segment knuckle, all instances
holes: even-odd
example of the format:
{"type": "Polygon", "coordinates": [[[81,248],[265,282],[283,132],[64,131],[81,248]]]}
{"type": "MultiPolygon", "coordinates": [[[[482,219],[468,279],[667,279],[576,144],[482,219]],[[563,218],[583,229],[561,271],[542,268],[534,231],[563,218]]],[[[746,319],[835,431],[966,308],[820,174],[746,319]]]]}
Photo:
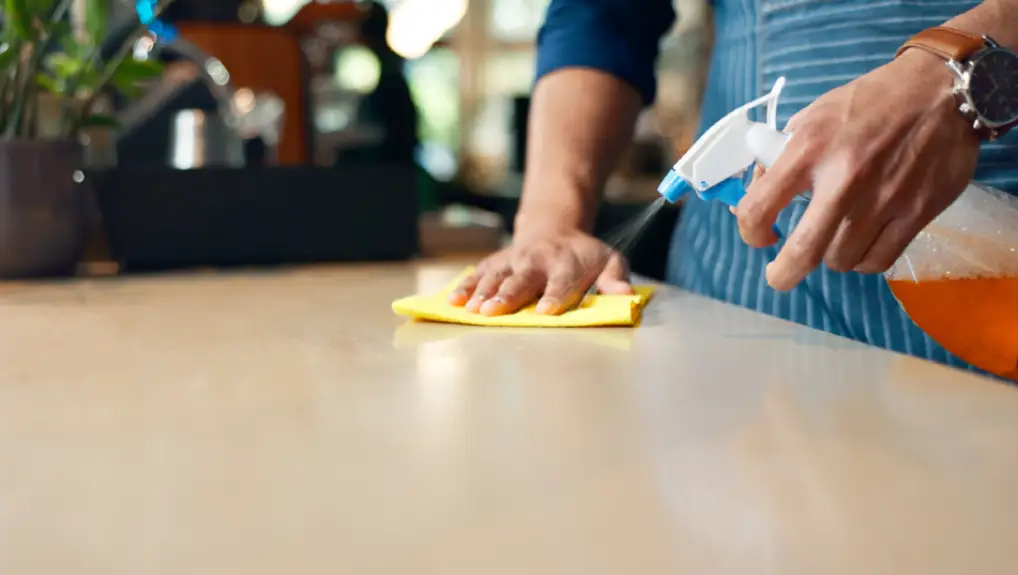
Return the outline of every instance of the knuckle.
{"type": "Polygon", "coordinates": [[[575,275],[582,270],[582,268],[597,264],[604,261],[598,252],[591,257],[583,254],[578,254],[572,251],[564,251],[558,255],[549,267],[551,275],[558,277],[575,275]]]}
{"type": "Polygon", "coordinates": [[[510,280],[505,283],[514,291],[521,291],[539,282],[543,274],[535,267],[525,267],[516,271],[510,280]]]}
{"type": "Polygon", "coordinates": [[[757,201],[753,201],[748,198],[741,203],[737,212],[737,216],[741,226],[751,231],[755,231],[763,227],[767,226],[768,213],[769,211],[763,203],[757,201]]]}
{"type": "Polygon", "coordinates": [[[492,297],[502,284],[502,279],[494,275],[489,275],[480,281],[474,291],[476,297],[484,298],[486,299],[492,297]]]}
{"type": "Polygon", "coordinates": [[[835,190],[843,190],[853,186],[864,180],[869,164],[867,155],[860,146],[848,144],[840,146],[829,154],[826,163],[829,168],[830,182],[835,190]]]}
{"type": "Polygon", "coordinates": [[[805,264],[813,265],[821,260],[821,255],[816,243],[804,238],[800,237],[798,238],[790,238],[782,250],[786,255],[791,260],[805,264]]]}
{"type": "Polygon", "coordinates": [[[930,201],[926,201],[917,199],[909,204],[905,210],[908,220],[912,222],[920,222],[925,223],[934,219],[940,210],[930,201]]]}
{"type": "Polygon", "coordinates": [[[869,273],[880,273],[884,272],[888,270],[893,266],[895,262],[895,257],[883,257],[875,258],[873,262],[873,271],[869,273]]]}
{"type": "Polygon", "coordinates": [[[471,291],[475,289],[478,283],[477,279],[467,278],[458,283],[454,291],[462,293],[471,291]]]}
{"type": "Polygon", "coordinates": [[[523,292],[525,286],[520,284],[519,282],[510,280],[502,284],[497,292],[496,297],[508,302],[517,298],[520,293],[523,292]]]}
{"type": "Polygon", "coordinates": [[[867,259],[859,263],[854,269],[856,272],[864,274],[875,274],[884,272],[891,268],[894,263],[894,258],[884,255],[877,256],[867,259]]]}
{"type": "Polygon", "coordinates": [[[494,296],[496,292],[494,288],[490,286],[481,285],[475,289],[473,297],[481,299],[488,299],[494,296]]]}
{"type": "Polygon", "coordinates": [[[824,139],[827,128],[827,124],[822,121],[815,121],[814,114],[805,110],[796,115],[794,126],[794,137],[790,139],[789,144],[794,144],[796,149],[802,152],[807,152],[814,149],[824,139]]]}
{"type": "Polygon", "coordinates": [[[492,269],[496,269],[500,267],[504,267],[510,256],[514,248],[510,247],[491,254],[481,259],[476,267],[476,274],[480,274],[492,269]]]}
{"type": "Polygon", "coordinates": [[[546,294],[559,298],[565,298],[571,293],[576,290],[581,280],[575,273],[570,274],[556,274],[549,279],[546,290],[546,294]]]}
{"type": "Polygon", "coordinates": [[[851,257],[842,250],[835,250],[832,252],[827,254],[824,259],[824,264],[830,269],[836,272],[845,273],[853,270],[856,266],[856,262],[852,261],[851,257]]]}
{"type": "Polygon", "coordinates": [[[538,245],[532,246],[517,255],[513,262],[513,268],[519,270],[546,266],[548,261],[554,261],[558,248],[553,244],[545,242],[538,245]]]}
{"type": "Polygon", "coordinates": [[[553,283],[557,285],[570,284],[576,282],[582,274],[582,270],[579,266],[567,265],[562,266],[557,266],[555,270],[549,275],[549,283],[553,283]]]}
{"type": "Polygon", "coordinates": [[[915,222],[924,221],[930,210],[921,200],[916,199],[909,202],[905,205],[898,208],[896,217],[893,219],[901,222],[915,222]]]}
{"type": "Polygon", "coordinates": [[[491,271],[488,275],[488,279],[494,282],[501,282],[505,280],[511,276],[513,272],[511,268],[507,267],[501,267],[491,271]]]}

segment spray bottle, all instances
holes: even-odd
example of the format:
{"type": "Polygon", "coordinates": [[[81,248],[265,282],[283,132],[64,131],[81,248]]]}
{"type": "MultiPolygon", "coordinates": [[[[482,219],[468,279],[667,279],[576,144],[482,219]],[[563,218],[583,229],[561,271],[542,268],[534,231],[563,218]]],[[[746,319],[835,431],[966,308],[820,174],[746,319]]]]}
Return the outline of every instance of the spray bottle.
{"type": "MultiPolygon", "coordinates": [[[[919,233],[884,277],[906,313],[928,335],[956,356],[980,369],[1018,382],[1018,291],[1018,198],[978,182],[971,182],[955,202],[919,233]]],[[[692,190],[703,200],[715,200],[734,207],[745,196],[744,173],[755,163],[769,169],[777,160],[791,136],[776,127],[776,109],[785,78],[779,78],[770,93],[729,113],[706,132],[673,167],[657,190],[670,203],[676,203],[692,190]],[[750,121],[749,111],[766,104],[766,122],[750,121]]],[[[809,200],[809,193],[799,197],[809,200]]]]}
{"type": "Polygon", "coordinates": [[[677,162],[659,186],[658,191],[668,202],[676,203],[692,190],[702,199],[719,201],[733,207],[745,196],[744,174],[755,162],[765,167],[771,166],[781,154],[790,136],[780,131],[776,125],[777,103],[786,79],[780,77],[768,94],[742,106],[731,112],[706,131],[677,162]],[[750,110],[766,105],[766,122],[752,121],[749,117],[750,110]]]}

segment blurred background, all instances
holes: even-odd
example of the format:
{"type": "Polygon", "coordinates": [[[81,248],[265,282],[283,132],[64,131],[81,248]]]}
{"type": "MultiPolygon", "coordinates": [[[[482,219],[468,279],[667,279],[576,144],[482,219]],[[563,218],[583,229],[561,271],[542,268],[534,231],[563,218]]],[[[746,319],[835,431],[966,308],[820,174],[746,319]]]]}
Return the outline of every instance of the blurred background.
{"type": "MultiPolygon", "coordinates": [[[[159,16],[158,27],[132,41],[132,58],[158,60],[165,68],[133,95],[111,94],[107,103],[118,123],[112,134],[93,132],[89,151],[105,223],[107,256],[136,268],[259,260],[252,235],[281,237],[262,220],[288,215],[308,226],[353,228],[345,238],[403,237],[405,246],[363,256],[370,259],[489,252],[509,237],[523,170],[529,96],[534,80],[535,40],[549,0],[336,0],[175,0],[159,16]],[[408,223],[411,210],[415,221],[411,234],[378,231],[387,224],[408,223]],[[202,242],[223,248],[217,257],[202,242]],[[234,230],[210,235],[209,226],[234,230]]],[[[655,188],[666,169],[690,145],[695,129],[711,38],[705,0],[677,0],[680,21],[662,46],[658,100],[641,118],[630,149],[608,184],[597,233],[609,231],[656,197],[655,188]]],[[[676,210],[662,216],[633,256],[635,271],[659,277],[676,210]]],[[[135,0],[110,1],[110,51],[138,25],[135,0]]],[[[344,255],[277,254],[264,260],[357,258],[348,249],[344,255]]]]}

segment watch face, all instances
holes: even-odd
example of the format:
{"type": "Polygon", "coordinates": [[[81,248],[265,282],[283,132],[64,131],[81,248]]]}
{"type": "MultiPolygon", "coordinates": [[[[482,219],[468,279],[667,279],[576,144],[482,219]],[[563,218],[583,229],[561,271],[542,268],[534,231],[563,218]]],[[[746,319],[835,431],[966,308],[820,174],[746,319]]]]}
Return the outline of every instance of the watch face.
{"type": "Polygon", "coordinates": [[[972,103],[976,111],[987,123],[997,126],[1010,123],[1018,118],[1018,55],[1006,50],[994,48],[985,52],[973,62],[969,84],[972,103]]]}

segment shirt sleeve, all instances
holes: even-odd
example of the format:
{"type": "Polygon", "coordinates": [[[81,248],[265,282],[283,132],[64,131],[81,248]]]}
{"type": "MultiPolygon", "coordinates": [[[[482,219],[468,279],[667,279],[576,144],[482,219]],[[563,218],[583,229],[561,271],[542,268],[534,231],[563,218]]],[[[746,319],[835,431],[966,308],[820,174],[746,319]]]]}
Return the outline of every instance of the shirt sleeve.
{"type": "Polygon", "coordinates": [[[676,16],[671,0],[552,0],[537,39],[537,80],[554,71],[564,68],[591,68],[610,74],[632,85],[641,95],[646,106],[653,102],[656,90],[655,67],[662,37],[674,26],[676,16]]]}

